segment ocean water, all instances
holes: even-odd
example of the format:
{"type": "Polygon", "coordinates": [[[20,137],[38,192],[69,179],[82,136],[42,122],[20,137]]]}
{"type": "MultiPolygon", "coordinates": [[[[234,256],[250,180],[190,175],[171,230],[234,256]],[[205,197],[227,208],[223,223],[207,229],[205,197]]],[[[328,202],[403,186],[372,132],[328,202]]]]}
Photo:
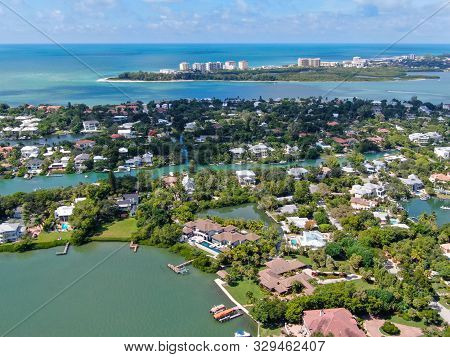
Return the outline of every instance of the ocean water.
{"type": "MultiPolygon", "coordinates": [[[[112,85],[107,83],[97,82],[98,79],[116,75],[122,72],[139,70],[156,71],[162,68],[176,68],[180,62],[240,60],[245,59],[253,66],[295,63],[298,57],[319,57],[327,61],[350,59],[354,56],[369,58],[378,56],[388,46],[384,44],[192,44],[157,45],[153,44],[114,44],[64,45],[68,52],[58,46],[46,44],[47,45],[0,45],[0,102],[16,105],[25,103],[36,104],[66,104],[67,102],[93,104],[117,103],[133,100],[154,100],[184,98],[227,98],[231,97],[254,98],[302,97],[324,95],[331,97],[349,98],[354,96],[374,99],[389,98],[407,99],[416,94],[420,99],[437,103],[450,101],[450,73],[441,73],[441,80],[344,83],[337,88],[335,82],[305,83],[246,83],[224,82],[142,83],[116,83],[112,85]]],[[[385,52],[382,56],[409,54],[435,54],[450,53],[450,45],[417,45],[399,44],[385,52]]]]}

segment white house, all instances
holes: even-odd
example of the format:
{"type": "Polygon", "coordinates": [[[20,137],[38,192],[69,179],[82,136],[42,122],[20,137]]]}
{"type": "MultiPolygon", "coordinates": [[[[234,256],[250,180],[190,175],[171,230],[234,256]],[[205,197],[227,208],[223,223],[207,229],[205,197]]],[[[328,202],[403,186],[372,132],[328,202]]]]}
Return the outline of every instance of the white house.
{"type": "Polygon", "coordinates": [[[314,223],[314,226],[316,226],[315,222],[307,218],[293,217],[287,217],[286,220],[289,223],[287,224],[291,224],[297,227],[297,228],[304,229],[307,223],[310,222],[314,223]]]}
{"type": "Polygon", "coordinates": [[[414,192],[418,191],[424,187],[424,185],[423,183],[416,175],[412,174],[405,178],[400,178],[401,182],[405,185],[407,186],[414,192]]]}
{"type": "Polygon", "coordinates": [[[446,159],[446,160],[450,158],[450,147],[437,147],[434,149],[434,153],[435,153],[437,157],[441,158],[446,159]]]}
{"type": "Polygon", "coordinates": [[[182,180],[182,184],[186,193],[191,194],[193,194],[195,190],[195,185],[194,180],[187,175],[185,175],[182,180]]]}
{"type": "Polygon", "coordinates": [[[249,146],[249,151],[255,156],[259,158],[265,158],[268,156],[269,152],[273,150],[274,149],[270,148],[264,144],[260,143],[258,144],[249,146]]]}
{"type": "Polygon", "coordinates": [[[8,222],[0,224],[0,243],[14,242],[18,240],[23,235],[24,227],[19,223],[9,223],[8,222]]]}
{"type": "Polygon", "coordinates": [[[244,155],[245,151],[245,149],[243,148],[233,148],[228,151],[233,155],[233,158],[238,159],[239,159],[244,155]]]}
{"type": "Polygon", "coordinates": [[[21,150],[21,156],[24,158],[35,158],[38,156],[39,152],[39,148],[36,146],[24,146],[21,150]]]}
{"type": "Polygon", "coordinates": [[[415,143],[418,144],[426,144],[430,142],[430,141],[437,142],[442,140],[442,137],[439,133],[435,132],[430,132],[426,133],[413,133],[408,136],[410,141],[415,143]]]}
{"type": "Polygon", "coordinates": [[[301,168],[291,168],[287,170],[287,174],[291,176],[296,180],[299,180],[303,178],[309,171],[304,168],[300,167],[301,168]]]}
{"type": "Polygon", "coordinates": [[[236,171],[236,175],[240,184],[243,185],[254,185],[256,182],[256,175],[253,171],[249,170],[238,170],[240,171],[236,171]]]}
{"type": "Polygon", "coordinates": [[[99,122],[94,120],[90,120],[92,121],[83,121],[83,131],[86,132],[95,132],[99,130],[99,122]]]}
{"type": "Polygon", "coordinates": [[[57,219],[61,222],[68,222],[69,218],[73,213],[74,207],[73,205],[69,206],[61,206],[56,209],[54,213],[56,219],[57,219]]]}
{"type": "Polygon", "coordinates": [[[117,134],[122,136],[127,139],[130,139],[135,137],[135,133],[131,130],[133,129],[119,129],[117,133],[117,134]]]}
{"type": "Polygon", "coordinates": [[[353,195],[358,198],[369,197],[380,197],[380,198],[384,197],[385,190],[382,184],[379,185],[371,183],[366,183],[363,185],[353,185],[349,192],[352,196],[353,195]]]}

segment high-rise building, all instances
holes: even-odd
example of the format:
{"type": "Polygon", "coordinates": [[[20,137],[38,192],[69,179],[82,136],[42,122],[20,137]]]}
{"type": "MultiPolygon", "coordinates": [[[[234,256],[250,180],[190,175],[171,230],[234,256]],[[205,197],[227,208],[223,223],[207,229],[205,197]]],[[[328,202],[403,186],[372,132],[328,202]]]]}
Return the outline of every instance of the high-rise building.
{"type": "Polygon", "coordinates": [[[222,69],[222,63],[220,62],[208,62],[204,65],[206,65],[206,71],[211,72],[217,71],[222,69]]]}
{"type": "Polygon", "coordinates": [[[298,58],[298,66],[301,67],[319,67],[321,62],[320,58],[298,58]]]}
{"type": "Polygon", "coordinates": [[[188,62],[181,62],[179,65],[180,72],[181,71],[188,71],[190,68],[190,66],[188,62]]]}
{"type": "Polygon", "coordinates": [[[192,69],[195,71],[199,71],[204,72],[206,71],[206,64],[204,63],[195,63],[192,65],[192,69]]]}
{"type": "Polygon", "coordinates": [[[226,61],[223,68],[227,70],[235,70],[237,67],[236,62],[234,61],[226,61]]]}
{"type": "Polygon", "coordinates": [[[241,70],[248,70],[249,67],[248,62],[249,61],[243,60],[242,60],[238,62],[238,68],[241,70]]]}

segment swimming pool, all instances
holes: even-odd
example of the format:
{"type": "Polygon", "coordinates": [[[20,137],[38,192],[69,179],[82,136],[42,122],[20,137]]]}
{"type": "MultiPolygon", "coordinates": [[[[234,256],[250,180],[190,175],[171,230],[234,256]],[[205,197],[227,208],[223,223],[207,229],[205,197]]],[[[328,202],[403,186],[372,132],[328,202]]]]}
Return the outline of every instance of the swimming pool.
{"type": "Polygon", "coordinates": [[[61,226],[63,231],[67,231],[69,229],[69,225],[66,223],[62,223],[62,225],[61,226]]]}
{"type": "Polygon", "coordinates": [[[291,241],[290,241],[292,246],[297,246],[297,240],[295,239],[291,239],[291,241]]]}
{"type": "Polygon", "coordinates": [[[218,249],[213,247],[212,248],[210,243],[206,241],[202,241],[200,244],[205,247],[217,253],[221,253],[222,252],[218,249]]]}

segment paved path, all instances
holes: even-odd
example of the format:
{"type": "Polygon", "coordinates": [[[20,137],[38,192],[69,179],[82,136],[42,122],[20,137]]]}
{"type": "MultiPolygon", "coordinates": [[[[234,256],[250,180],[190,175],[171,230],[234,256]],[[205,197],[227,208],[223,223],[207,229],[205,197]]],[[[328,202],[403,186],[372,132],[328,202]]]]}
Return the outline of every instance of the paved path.
{"type": "Polygon", "coordinates": [[[430,305],[432,308],[438,311],[440,315],[444,320],[445,321],[450,324],[450,310],[438,302],[431,302],[430,305]]]}
{"type": "Polygon", "coordinates": [[[408,326],[396,323],[393,324],[400,329],[400,336],[387,336],[383,335],[380,331],[381,326],[384,324],[385,320],[379,319],[373,319],[364,321],[364,326],[366,330],[369,337],[419,337],[423,335],[422,331],[420,328],[408,326]]]}

